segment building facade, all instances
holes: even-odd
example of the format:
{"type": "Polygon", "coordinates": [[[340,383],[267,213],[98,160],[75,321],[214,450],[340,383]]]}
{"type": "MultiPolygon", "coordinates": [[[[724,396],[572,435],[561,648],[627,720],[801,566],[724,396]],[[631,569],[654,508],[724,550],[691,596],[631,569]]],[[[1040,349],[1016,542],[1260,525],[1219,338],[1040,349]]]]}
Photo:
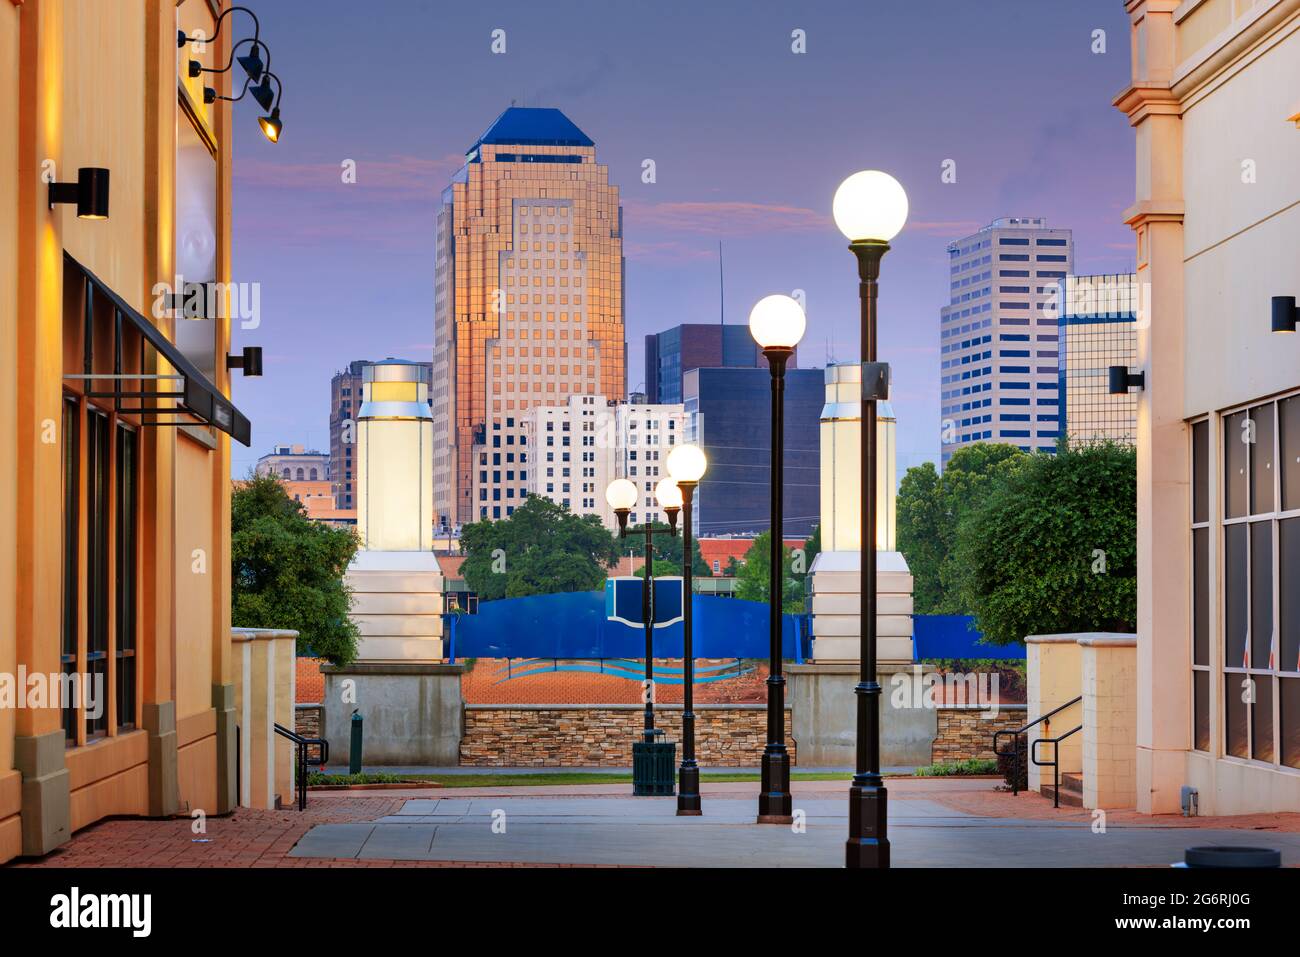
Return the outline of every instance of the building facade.
{"type": "Polygon", "coordinates": [[[466,163],[443,193],[437,221],[433,406],[435,434],[435,522],[448,527],[514,510],[528,489],[525,423],[536,406],[563,404],[574,394],[622,399],[626,392],[622,234],[622,214],[617,187],[609,183],[608,168],[597,162],[594,142],[557,109],[510,108],[501,114],[467,152],[466,163]]]}
{"type": "Polygon", "coordinates": [[[528,494],[543,496],[579,515],[595,514],[610,530],[617,530],[617,518],[605,500],[605,489],[614,478],[629,478],[638,488],[638,501],[628,517],[631,524],[668,520],[653,495],[656,484],[667,475],[666,456],[686,432],[686,417],[682,406],[641,403],[611,403],[602,396],[571,396],[566,406],[536,406],[527,421],[525,432],[531,461],[528,494]]]}
{"type": "Polygon", "coordinates": [[[1196,788],[1202,815],[1290,811],[1300,808],[1300,337],[1271,333],[1271,297],[1300,295],[1296,253],[1300,237],[1300,0],[1207,0],[1201,3],[1128,0],[1133,49],[1131,83],[1114,101],[1134,127],[1137,159],[1136,198],[1124,217],[1135,233],[1138,282],[1150,285],[1150,321],[1139,324],[1137,364],[1146,381],[1137,398],[1138,585],[1136,763],[1138,809],[1150,813],[1178,812],[1183,786],[1196,788]]]}
{"type": "Polygon", "coordinates": [[[260,475],[275,475],[285,481],[308,482],[329,482],[330,455],[314,450],[307,450],[301,445],[277,445],[272,452],[260,457],[255,467],[256,473],[260,475]]]}
{"type": "MultiPolygon", "coordinates": [[[[700,537],[749,534],[764,531],[770,527],[771,378],[768,369],[700,368],[686,372],[683,405],[688,420],[686,442],[699,444],[707,455],[708,469],[696,493],[693,522],[700,537]]],[[[818,522],[820,503],[820,417],[824,402],[823,369],[792,370],[786,372],[783,469],[784,491],[783,502],[784,536],[791,537],[807,536],[818,522]]]]}
{"type": "Polygon", "coordinates": [[[940,310],[942,463],[946,463],[964,444],[980,441],[1015,445],[1023,450],[1054,452],[1061,427],[1058,365],[1057,292],[1074,265],[1071,230],[1048,228],[1043,218],[1001,218],[971,235],[949,244],[950,302],[940,310]]]}
{"type": "MultiPolygon", "coordinates": [[[[647,402],[672,404],[683,402],[683,380],[686,372],[695,368],[737,367],[742,368],[766,368],[766,362],[746,325],[700,324],[684,324],[645,337],[645,389],[647,402]]],[[[797,354],[789,359],[788,368],[797,367],[797,354]]]]}
{"type": "Polygon", "coordinates": [[[124,6],[83,0],[30,0],[0,5],[0,347],[0,517],[6,531],[0,551],[0,675],[48,676],[50,695],[0,706],[0,859],[48,853],[76,831],[108,816],[229,812],[236,803],[236,725],[230,625],[230,440],[250,441],[250,424],[229,401],[229,318],[187,319],[158,304],[156,287],[183,275],[195,281],[230,283],[231,106],[204,103],[204,84],[229,97],[232,73],[188,77],[187,59],[218,68],[229,59],[231,30],[178,56],[177,32],[215,34],[214,5],[203,0],[144,0],[124,6]],[[51,203],[50,181],[75,182],[90,167],[109,170],[107,209],[51,203]]]}
{"type": "Polygon", "coordinates": [[[1109,441],[1132,446],[1136,439],[1137,397],[1135,393],[1119,396],[1109,395],[1108,368],[1117,365],[1128,368],[1136,366],[1140,290],[1135,273],[1102,275],[1068,276],[1062,287],[1058,323],[1059,351],[1058,365],[1063,428],[1072,445],[1109,441]]]}
{"type": "MultiPolygon", "coordinates": [[[[364,369],[372,363],[366,360],[354,360],[344,369],[335,373],[331,380],[330,393],[330,436],[329,475],[333,486],[336,508],[341,512],[355,512],[357,505],[356,472],[356,417],[361,403],[364,369]]],[[[424,383],[432,396],[432,362],[413,363],[423,370],[424,383]]]]}

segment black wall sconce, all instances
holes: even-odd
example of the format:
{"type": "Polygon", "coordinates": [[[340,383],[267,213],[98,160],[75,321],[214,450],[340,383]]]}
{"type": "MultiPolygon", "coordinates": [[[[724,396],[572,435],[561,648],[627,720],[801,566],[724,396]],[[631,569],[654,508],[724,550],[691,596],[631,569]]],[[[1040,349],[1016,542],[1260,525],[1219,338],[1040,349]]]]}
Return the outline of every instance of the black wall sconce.
{"type": "Polygon", "coordinates": [[[48,206],[52,209],[55,204],[76,204],[78,218],[90,220],[101,220],[109,218],[109,170],[104,168],[84,167],[78,169],[78,178],[76,183],[49,183],[48,206]]]}
{"type": "Polygon", "coordinates": [[[260,42],[260,22],[251,9],[243,6],[231,6],[218,17],[215,32],[211,38],[189,37],[182,30],[177,33],[178,48],[183,48],[188,42],[215,40],[219,34],[225,17],[237,11],[247,13],[254,21],[254,35],[237,41],[231,48],[231,58],[223,68],[206,68],[197,60],[189,60],[187,66],[188,77],[196,78],[205,73],[221,74],[227,72],[238,62],[248,76],[238,97],[220,96],[213,87],[204,87],[202,95],[205,104],[212,104],[219,100],[237,102],[249,92],[268,115],[259,118],[259,127],[271,143],[277,143],[283,127],[279,105],[282,89],[280,78],[270,71],[271,57],[269,47],[260,42]],[[236,56],[236,51],[245,43],[252,43],[249,52],[236,56]],[[277,86],[274,94],[269,81],[273,77],[277,86]],[[265,49],[265,62],[261,55],[265,49]]]}
{"type": "Polygon", "coordinates": [[[1109,393],[1113,395],[1127,394],[1131,386],[1141,390],[1145,387],[1145,372],[1130,373],[1126,366],[1109,366],[1108,370],[1109,376],[1109,393]]]}
{"type": "Polygon", "coordinates": [[[226,363],[228,369],[240,368],[245,377],[260,377],[263,373],[263,348],[256,346],[248,346],[243,349],[241,354],[237,355],[227,354],[226,363]]]}
{"type": "Polygon", "coordinates": [[[1295,296],[1276,296],[1271,299],[1272,307],[1272,333],[1293,333],[1297,331],[1297,325],[1300,320],[1300,309],[1295,296]]]}

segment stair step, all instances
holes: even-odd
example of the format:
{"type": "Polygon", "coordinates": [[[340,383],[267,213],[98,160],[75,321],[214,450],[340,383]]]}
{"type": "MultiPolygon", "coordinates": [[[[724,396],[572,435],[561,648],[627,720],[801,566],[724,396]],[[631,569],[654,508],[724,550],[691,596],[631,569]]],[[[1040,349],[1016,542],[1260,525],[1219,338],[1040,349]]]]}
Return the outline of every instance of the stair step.
{"type": "MultiPolygon", "coordinates": [[[[1079,808],[1083,806],[1081,781],[1077,789],[1067,784],[1066,776],[1062,776],[1059,805],[1079,808]]],[[[1040,794],[1049,800],[1053,799],[1053,786],[1050,782],[1040,786],[1040,794]]]]}
{"type": "Polygon", "coordinates": [[[1066,790],[1076,791],[1082,794],[1083,786],[1082,773],[1062,773],[1060,779],[1063,792],[1066,790]]]}

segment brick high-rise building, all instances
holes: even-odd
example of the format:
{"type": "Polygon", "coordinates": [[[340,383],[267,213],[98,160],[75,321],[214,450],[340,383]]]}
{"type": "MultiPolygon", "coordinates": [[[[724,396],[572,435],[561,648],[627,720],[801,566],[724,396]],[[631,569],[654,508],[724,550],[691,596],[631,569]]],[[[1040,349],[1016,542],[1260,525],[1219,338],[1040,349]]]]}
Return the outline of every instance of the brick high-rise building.
{"type": "Polygon", "coordinates": [[[434,484],[435,523],[454,526],[481,518],[506,518],[527,494],[529,466],[524,424],[537,406],[566,405],[571,395],[602,395],[618,401],[626,394],[622,218],[618,189],[608,182],[608,168],[596,162],[594,142],[557,109],[508,108],[468,150],[465,164],[444,191],[437,221],[433,398],[435,437],[434,484]]]}

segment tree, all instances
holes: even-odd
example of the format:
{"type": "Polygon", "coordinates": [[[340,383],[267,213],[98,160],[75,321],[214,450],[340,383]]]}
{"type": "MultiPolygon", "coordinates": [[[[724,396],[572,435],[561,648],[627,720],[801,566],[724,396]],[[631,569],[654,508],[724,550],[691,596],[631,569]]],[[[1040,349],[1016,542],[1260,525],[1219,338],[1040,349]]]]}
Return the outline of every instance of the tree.
{"type": "Polygon", "coordinates": [[[276,476],[254,474],[233,490],[231,502],[232,618],[233,626],[290,629],[298,631],[298,651],[325,658],[333,664],[348,664],[355,656],[359,630],[349,616],[351,597],[343,576],[360,543],[353,529],[336,528],[309,520],[301,504],[290,499],[276,476]]]}
{"type": "Polygon", "coordinates": [[[596,590],[602,587],[609,567],[618,558],[615,540],[596,515],[578,516],[546,498],[531,495],[504,520],[483,520],[463,526],[460,543],[466,557],[460,571],[468,586],[484,600],[563,592],[596,590]]]}
{"type": "MultiPolygon", "coordinates": [[[[769,590],[771,538],[770,530],[761,533],[754,539],[736,576],[736,597],[757,602],[768,603],[770,594],[769,590]]],[[[795,573],[793,548],[783,546],[782,611],[789,613],[801,613],[805,606],[804,575],[795,573]]]]}
{"type": "MultiPolygon", "coordinates": [[[[653,562],[653,573],[655,578],[676,577],[681,576],[682,570],[679,564],[675,564],[663,561],[656,558],[653,562]]],[[[634,576],[644,578],[645,570],[644,565],[642,567],[635,569],[634,576]]]]}
{"type": "MultiPolygon", "coordinates": [[[[668,574],[675,575],[682,575],[683,539],[680,526],[675,536],[664,534],[654,534],[652,550],[655,561],[655,575],[660,576],[659,562],[666,563],[676,569],[668,574]]],[[[630,526],[626,537],[617,540],[617,546],[620,552],[643,558],[645,551],[644,525],[630,526]]],[[[698,539],[692,538],[693,557],[692,574],[697,577],[708,576],[713,573],[702,557],[698,539]]],[[[651,523],[652,529],[668,531],[669,527],[666,523],[651,523]]]]}
{"type": "Polygon", "coordinates": [[[986,640],[997,645],[1019,641],[1032,634],[1102,631],[1133,632],[1136,625],[1136,455],[1132,448],[1103,443],[1071,449],[1063,444],[1056,455],[1028,455],[1019,467],[999,474],[981,501],[970,508],[959,523],[952,564],[963,571],[958,585],[963,602],[973,611],[986,640]]]}
{"type": "Polygon", "coordinates": [[[920,614],[962,614],[971,611],[963,603],[958,585],[962,571],[953,558],[958,525],[971,507],[981,501],[999,477],[1019,467],[1029,456],[1013,446],[988,443],[976,443],[958,450],[952,457],[940,477],[932,462],[909,468],[901,482],[897,498],[897,536],[899,549],[906,559],[914,578],[914,611],[920,614]]]}

